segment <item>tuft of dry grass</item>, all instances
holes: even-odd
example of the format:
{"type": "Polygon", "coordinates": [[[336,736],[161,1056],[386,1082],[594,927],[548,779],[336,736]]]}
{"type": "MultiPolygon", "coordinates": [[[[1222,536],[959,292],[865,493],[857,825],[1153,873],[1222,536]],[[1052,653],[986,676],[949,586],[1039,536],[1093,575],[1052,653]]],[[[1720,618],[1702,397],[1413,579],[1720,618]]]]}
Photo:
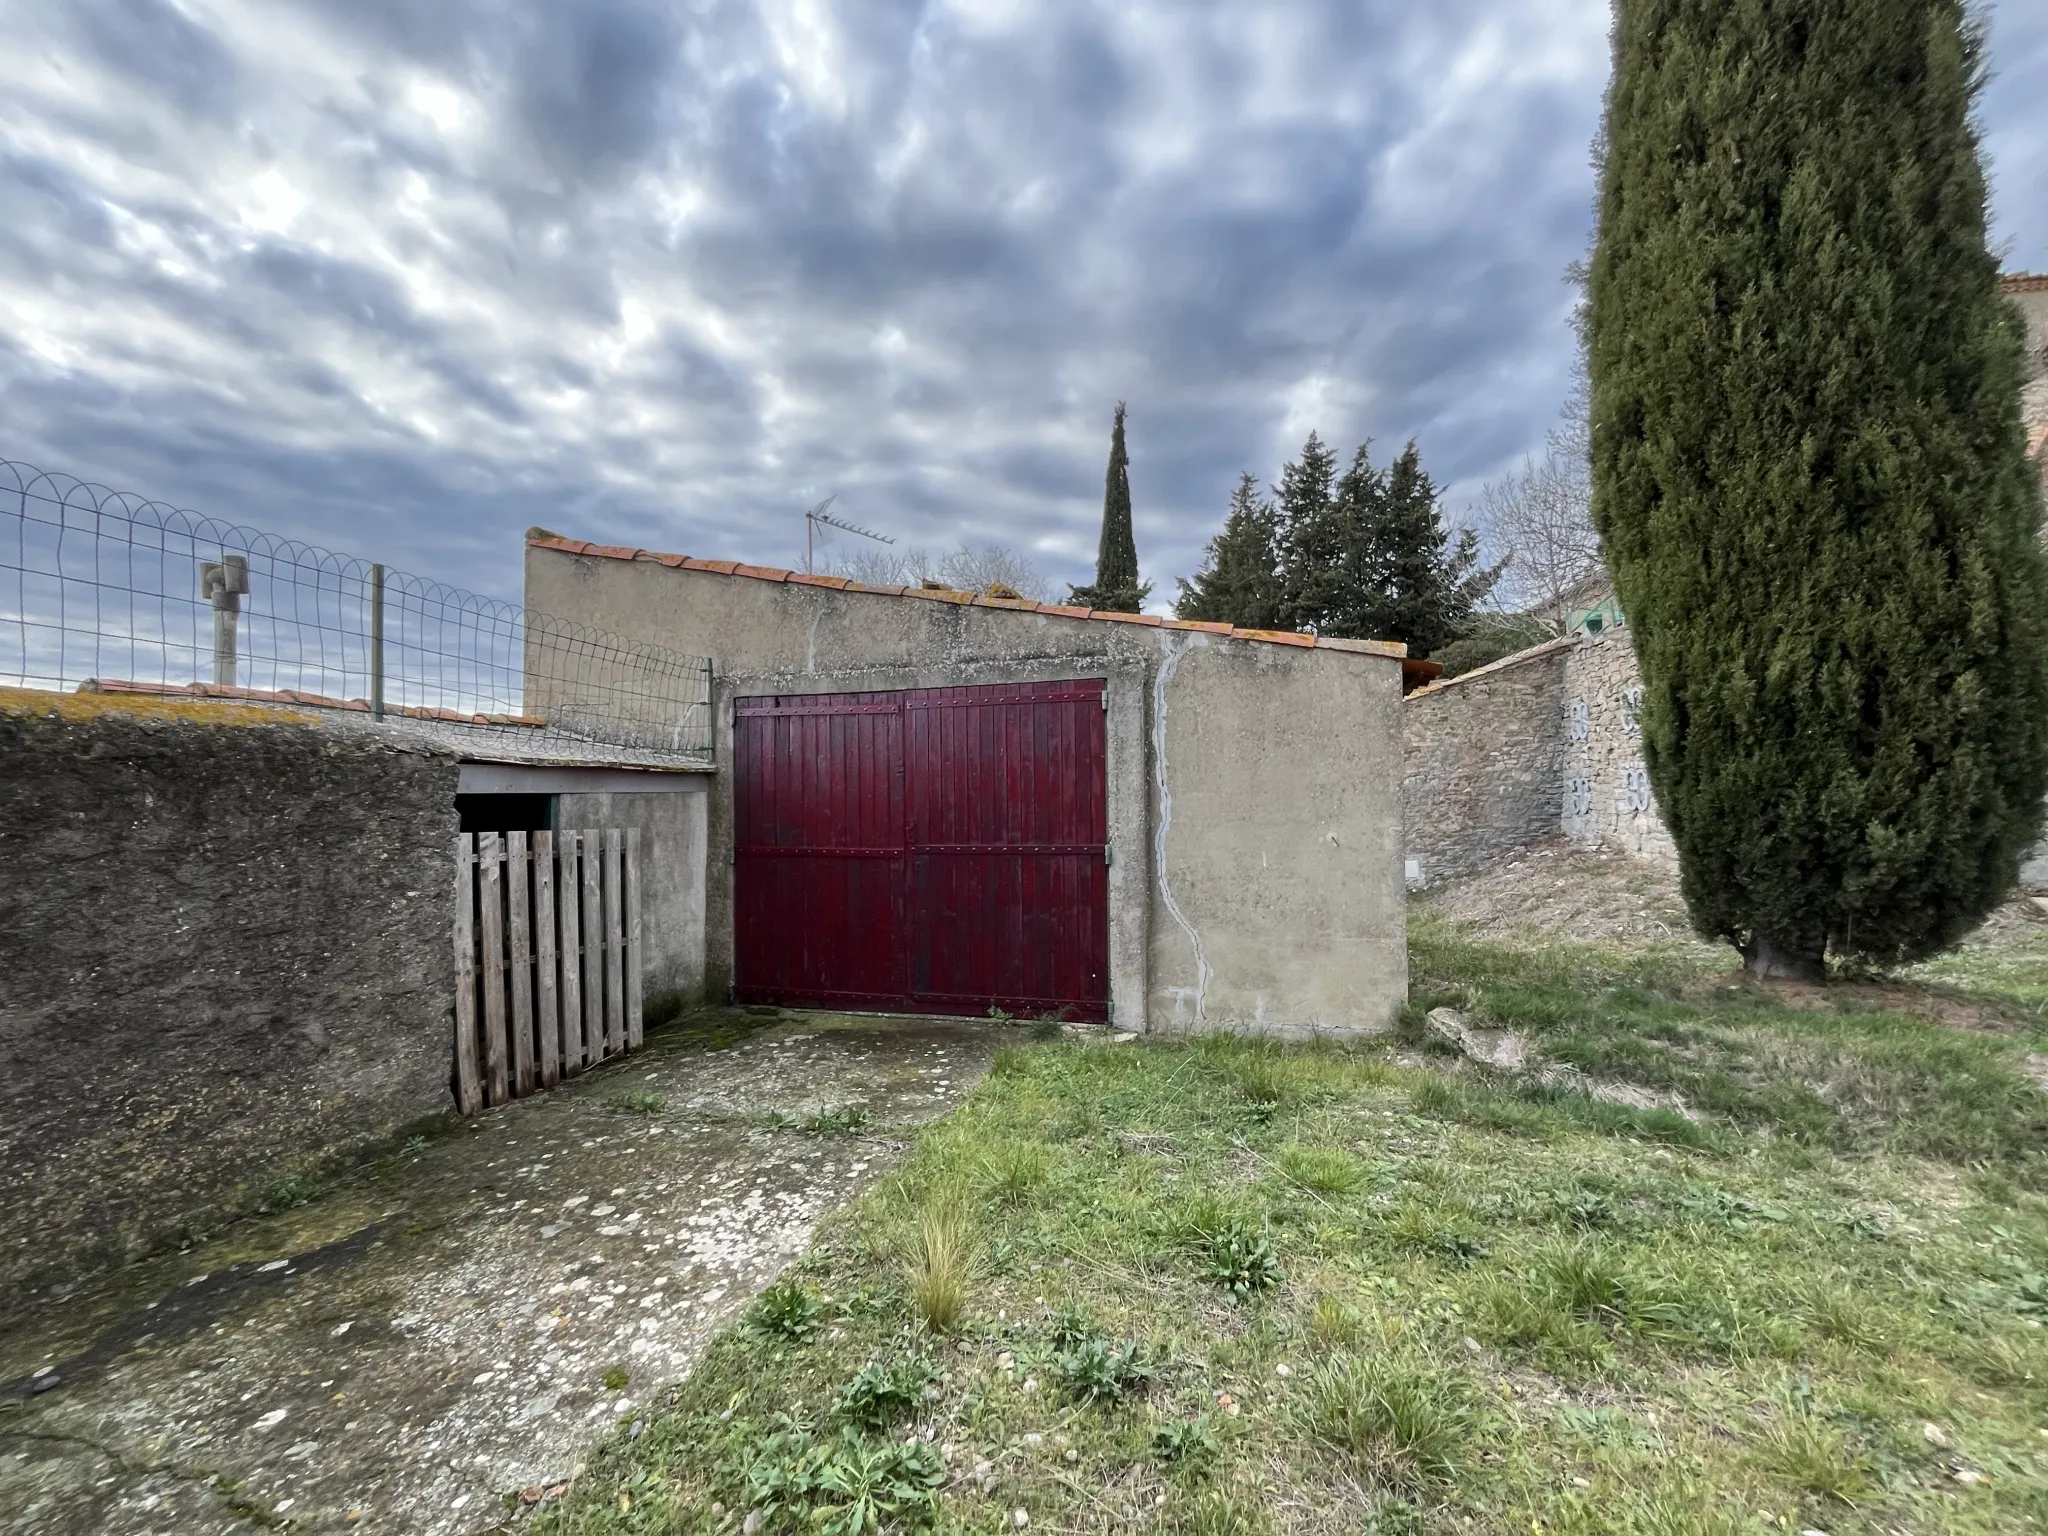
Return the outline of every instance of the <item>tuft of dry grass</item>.
{"type": "Polygon", "coordinates": [[[972,1277],[973,1259],[969,1215],[962,1201],[939,1198],[920,1209],[905,1261],[905,1285],[914,1311],[926,1327],[936,1334],[956,1333],[965,1319],[972,1277]]]}

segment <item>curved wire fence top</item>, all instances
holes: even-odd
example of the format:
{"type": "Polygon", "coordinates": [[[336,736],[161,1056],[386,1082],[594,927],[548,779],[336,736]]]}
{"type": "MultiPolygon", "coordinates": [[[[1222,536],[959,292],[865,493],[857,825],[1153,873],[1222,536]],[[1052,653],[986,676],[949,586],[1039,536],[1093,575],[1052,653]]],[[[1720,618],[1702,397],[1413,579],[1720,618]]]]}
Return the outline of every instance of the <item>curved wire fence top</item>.
{"type": "Polygon", "coordinates": [[[453,724],[496,733],[541,756],[703,758],[710,754],[709,661],[649,647],[407,573],[0,458],[0,683],[38,689],[187,694],[285,702],[453,724]]]}

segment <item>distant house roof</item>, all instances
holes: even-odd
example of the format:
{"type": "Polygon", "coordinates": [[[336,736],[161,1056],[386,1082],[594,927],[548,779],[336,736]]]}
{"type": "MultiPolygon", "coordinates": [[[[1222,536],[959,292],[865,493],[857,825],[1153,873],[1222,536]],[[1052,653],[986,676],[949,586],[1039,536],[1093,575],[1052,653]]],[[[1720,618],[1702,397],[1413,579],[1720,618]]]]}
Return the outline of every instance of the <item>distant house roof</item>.
{"type": "Polygon", "coordinates": [[[538,529],[528,532],[528,546],[574,555],[627,561],[646,560],[675,568],[784,584],[822,587],[841,591],[1037,613],[1055,617],[1121,623],[1214,634],[1247,641],[1374,655],[1403,661],[1404,677],[1430,678],[1442,670],[1438,664],[1408,657],[1405,643],[1321,637],[1303,633],[1239,628],[1227,624],[1169,619],[1148,615],[1105,611],[939,588],[863,584],[840,576],[815,575],[730,561],[701,559],[622,546],[604,546],[550,534],[538,529]]]}
{"type": "Polygon", "coordinates": [[[2048,274],[2014,273],[2000,275],[2001,290],[2008,295],[2039,292],[2048,294],[2048,274]]]}

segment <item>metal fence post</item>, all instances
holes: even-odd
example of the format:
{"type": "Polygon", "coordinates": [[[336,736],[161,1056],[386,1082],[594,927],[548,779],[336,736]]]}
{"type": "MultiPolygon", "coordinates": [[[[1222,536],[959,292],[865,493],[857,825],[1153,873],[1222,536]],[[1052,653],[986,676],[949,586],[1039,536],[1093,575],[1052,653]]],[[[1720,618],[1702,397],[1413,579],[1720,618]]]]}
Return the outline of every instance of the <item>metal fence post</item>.
{"type": "Polygon", "coordinates": [[[370,639],[369,644],[370,708],[373,718],[382,719],[384,715],[384,681],[385,567],[380,563],[373,563],[370,568],[370,639]]]}
{"type": "Polygon", "coordinates": [[[224,553],[220,562],[201,562],[200,578],[202,595],[209,599],[214,614],[213,635],[213,681],[217,686],[231,688],[237,684],[238,622],[241,596],[249,591],[248,562],[246,556],[224,553]]]}

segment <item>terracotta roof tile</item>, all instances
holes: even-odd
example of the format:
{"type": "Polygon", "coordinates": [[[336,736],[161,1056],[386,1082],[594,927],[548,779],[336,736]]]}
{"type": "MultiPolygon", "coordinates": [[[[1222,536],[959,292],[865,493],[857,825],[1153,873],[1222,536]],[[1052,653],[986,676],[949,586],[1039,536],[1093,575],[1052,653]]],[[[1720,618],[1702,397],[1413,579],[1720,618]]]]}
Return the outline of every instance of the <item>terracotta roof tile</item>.
{"type": "Polygon", "coordinates": [[[2001,274],[2000,282],[2002,290],[2007,294],[2015,294],[2025,292],[2048,292],[2048,274],[2023,273],[2001,274]]]}
{"type": "MultiPolygon", "coordinates": [[[[1236,628],[1222,623],[1170,620],[1155,615],[1106,612],[1068,605],[1039,603],[1026,599],[993,598],[954,590],[870,585],[831,576],[817,576],[723,560],[705,560],[620,546],[604,546],[558,536],[528,538],[531,546],[580,556],[628,560],[646,559],[675,568],[782,583],[791,583],[873,595],[914,597],[962,606],[969,605],[1036,613],[1044,616],[1112,622],[1224,635],[1235,639],[1310,648],[1323,648],[1395,659],[1406,658],[1405,645],[1387,641],[1318,640],[1316,636],[1292,632],[1236,628]]],[[[1433,664],[1404,660],[1404,670],[1422,671],[1433,664]]]]}

